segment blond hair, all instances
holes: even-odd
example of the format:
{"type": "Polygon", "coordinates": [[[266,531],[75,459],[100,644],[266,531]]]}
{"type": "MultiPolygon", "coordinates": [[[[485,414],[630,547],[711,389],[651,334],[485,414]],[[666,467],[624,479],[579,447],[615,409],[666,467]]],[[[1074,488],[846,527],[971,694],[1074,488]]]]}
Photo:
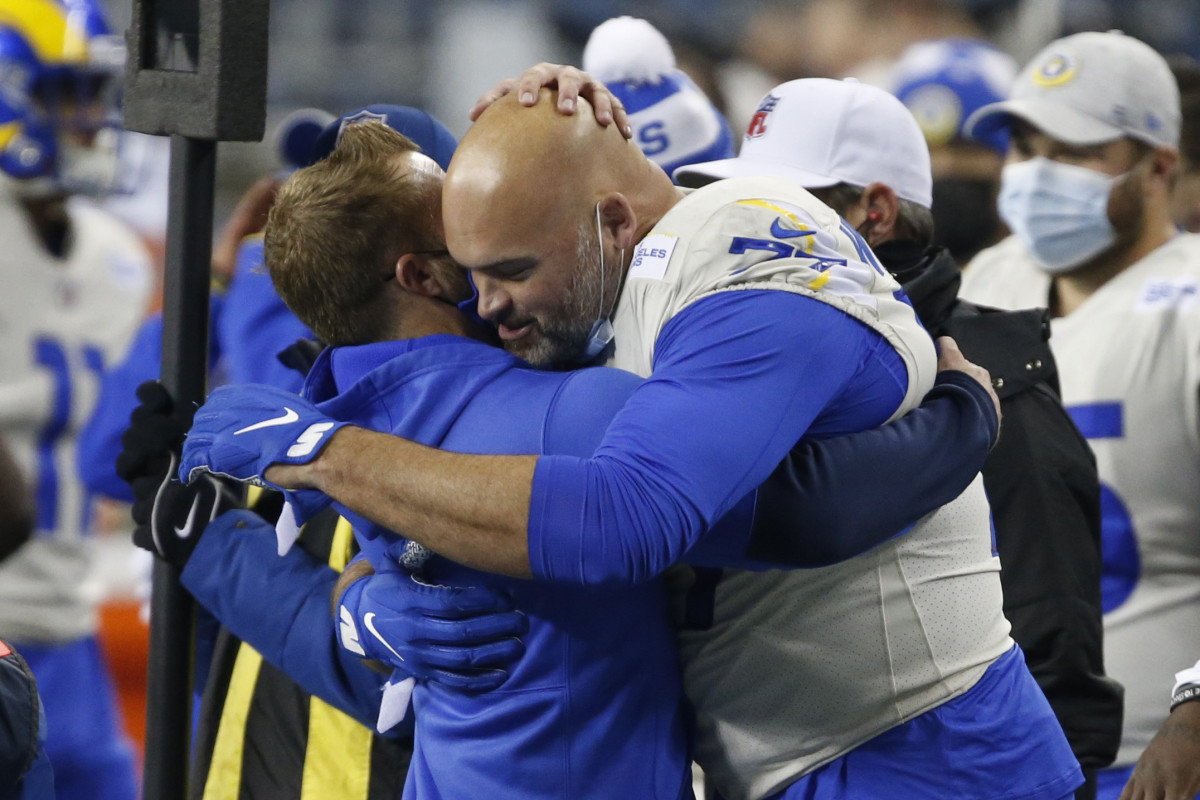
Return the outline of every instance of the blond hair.
{"type": "Polygon", "coordinates": [[[263,257],[278,293],[291,310],[327,345],[366,344],[386,337],[395,311],[384,302],[384,291],[398,259],[407,252],[444,248],[440,219],[440,183],[423,178],[413,179],[397,157],[420,150],[411,140],[382,123],[373,121],[346,126],[332,155],[293,174],[280,189],[267,221],[263,257]]]}

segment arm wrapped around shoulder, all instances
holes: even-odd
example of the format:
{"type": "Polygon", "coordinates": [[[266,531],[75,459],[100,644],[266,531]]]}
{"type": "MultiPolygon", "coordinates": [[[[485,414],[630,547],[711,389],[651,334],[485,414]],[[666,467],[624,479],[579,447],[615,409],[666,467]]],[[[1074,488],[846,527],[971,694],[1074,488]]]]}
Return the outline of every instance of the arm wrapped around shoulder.
{"type": "Polygon", "coordinates": [[[999,430],[999,419],[990,394],[977,380],[958,370],[940,371],[934,386],[920,406],[898,420],[870,430],[829,439],[800,442],[759,489],[755,521],[747,554],[753,560],[781,566],[821,567],[854,557],[908,530],[917,520],[960,495],[979,473],[999,430]]]}

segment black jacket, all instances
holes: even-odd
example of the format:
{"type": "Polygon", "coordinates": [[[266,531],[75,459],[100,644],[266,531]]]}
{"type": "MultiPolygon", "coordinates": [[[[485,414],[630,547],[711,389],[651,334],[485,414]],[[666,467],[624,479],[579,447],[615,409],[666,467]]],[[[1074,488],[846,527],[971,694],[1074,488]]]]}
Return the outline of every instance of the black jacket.
{"type": "Polygon", "coordinates": [[[46,728],[34,675],[22,657],[4,642],[0,640],[0,800],[29,800],[54,796],[53,770],[45,751],[46,728]]]}
{"type": "Polygon", "coordinates": [[[1123,710],[1123,687],[1103,673],[1099,483],[1093,454],[1059,401],[1056,367],[1048,344],[1050,319],[1046,310],[997,311],[958,300],[961,271],[944,248],[921,250],[896,241],[874,249],[882,262],[900,281],[929,333],[954,337],[966,358],[990,371],[1003,414],[1001,433],[982,470],[993,513],[1006,615],[1030,669],[1048,699],[1091,783],[1095,769],[1111,764],[1119,747],[1123,710]]]}

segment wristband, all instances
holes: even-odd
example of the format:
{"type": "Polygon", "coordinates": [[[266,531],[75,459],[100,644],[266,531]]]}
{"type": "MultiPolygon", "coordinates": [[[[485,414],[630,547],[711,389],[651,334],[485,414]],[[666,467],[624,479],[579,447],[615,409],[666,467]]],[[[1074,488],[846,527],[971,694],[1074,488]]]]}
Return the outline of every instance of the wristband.
{"type": "Polygon", "coordinates": [[[1172,695],[1191,685],[1200,685],[1200,661],[1194,666],[1175,673],[1175,682],[1172,691],[1172,695]]]}
{"type": "Polygon", "coordinates": [[[1173,694],[1170,706],[1170,711],[1174,711],[1178,706],[1191,701],[1200,701],[1200,684],[1193,684],[1178,688],[1173,694]]]}

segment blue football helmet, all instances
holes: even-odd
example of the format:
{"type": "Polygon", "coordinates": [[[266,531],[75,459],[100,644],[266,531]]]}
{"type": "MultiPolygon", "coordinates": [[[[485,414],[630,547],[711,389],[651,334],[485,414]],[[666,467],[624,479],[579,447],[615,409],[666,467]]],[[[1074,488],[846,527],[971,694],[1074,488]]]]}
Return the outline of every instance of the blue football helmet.
{"type": "Polygon", "coordinates": [[[98,0],[0,0],[0,171],[23,182],[51,191],[99,195],[114,191],[119,180],[118,155],[121,131],[119,105],[125,46],[120,38],[112,35],[98,0]]]}

